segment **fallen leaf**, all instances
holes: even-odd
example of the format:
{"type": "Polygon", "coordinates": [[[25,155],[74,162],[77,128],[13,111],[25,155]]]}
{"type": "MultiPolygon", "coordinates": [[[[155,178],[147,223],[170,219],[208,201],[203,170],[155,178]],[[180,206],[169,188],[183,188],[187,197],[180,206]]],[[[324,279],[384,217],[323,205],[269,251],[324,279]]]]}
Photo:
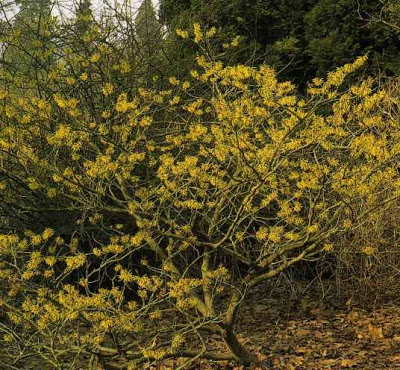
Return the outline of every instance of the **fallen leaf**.
{"type": "Polygon", "coordinates": [[[400,363],[400,355],[395,355],[397,356],[393,356],[389,358],[389,361],[393,362],[400,363]]]}
{"type": "Polygon", "coordinates": [[[320,361],[319,364],[323,366],[329,366],[334,365],[339,361],[336,359],[325,359],[327,360],[320,361]]]}
{"type": "Polygon", "coordinates": [[[358,362],[357,360],[351,359],[342,359],[341,362],[341,366],[346,368],[350,368],[356,366],[358,362]]]}
{"type": "Polygon", "coordinates": [[[301,336],[306,335],[310,335],[312,332],[310,330],[304,329],[298,329],[297,331],[297,335],[301,336]]]}
{"type": "Polygon", "coordinates": [[[312,350],[308,348],[302,347],[296,347],[295,350],[296,353],[299,354],[304,354],[308,355],[312,353],[312,350]]]}
{"type": "Polygon", "coordinates": [[[303,357],[301,356],[295,358],[291,361],[296,365],[302,365],[304,362],[305,361],[303,357]]]}
{"type": "Polygon", "coordinates": [[[384,337],[382,332],[382,328],[380,327],[375,326],[371,324],[369,324],[368,328],[370,336],[372,340],[382,339],[384,337]]]}

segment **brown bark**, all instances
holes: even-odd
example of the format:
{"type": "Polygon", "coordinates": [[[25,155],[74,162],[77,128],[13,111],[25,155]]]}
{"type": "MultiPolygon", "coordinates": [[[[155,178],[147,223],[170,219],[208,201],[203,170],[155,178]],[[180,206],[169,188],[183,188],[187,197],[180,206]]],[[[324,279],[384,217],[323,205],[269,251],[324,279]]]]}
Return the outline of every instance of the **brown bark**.
{"type": "Polygon", "coordinates": [[[233,327],[228,327],[225,331],[224,335],[224,339],[229,348],[234,355],[241,361],[243,365],[248,366],[252,364],[259,364],[257,357],[248,350],[238,341],[237,337],[232,328],[233,327]]]}

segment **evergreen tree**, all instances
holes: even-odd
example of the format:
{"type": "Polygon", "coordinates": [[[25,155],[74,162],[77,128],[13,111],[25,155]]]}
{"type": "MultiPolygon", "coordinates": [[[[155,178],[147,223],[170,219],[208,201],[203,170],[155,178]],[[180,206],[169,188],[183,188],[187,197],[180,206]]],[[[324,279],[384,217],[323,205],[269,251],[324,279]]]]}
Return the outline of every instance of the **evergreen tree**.
{"type": "Polygon", "coordinates": [[[238,35],[242,36],[242,49],[233,62],[260,64],[267,63],[277,70],[281,79],[289,79],[303,86],[314,76],[324,76],[327,72],[368,52],[372,55],[369,67],[374,72],[379,71],[387,75],[396,75],[400,73],[400,63],[398,59],[400,40],[394,31],[396,22],[393,15],[398,4],[396,0],[371,1],[366,0],[211,0],[160,0],[160,18],[168,27],[172,36],[175,28],[190,28],[193,23],[198,22],[205,27],[216,26],[221,36],[228,39],[238,35]],[[382,22],[370,22],[371,17],[382,15],[382,9],[387,10],[385,21],[392,24],[392,30],[382,22]]]}
{"type": "Polygon", "coordinates": [[[138,10],[135,20],[137,44],[138,44],[139,52],[143,59],[143,63],[147,68],[147,80],[151,78],[157,67],[157,61],[160,56],[160,50],[162,37],[161,34],[161,26],[157,18],[156,12],[151,0],[143,0],[138,10]]]}
{"type": "Polygon", "coordinates": [[[400,64],[398,60],[399,40],[394,33],[379,24],[372,25],[368,21],[373,14],[380,14],[383,5],[379,2],[373,2],[366,0],[357,2],[353,0],[320,0],[304,18],[304,25],[306,37],[306,53],[309,60],[309,75],[324,76],[326,72],[352,60],[357,56],[368,52],[372,55],[370,66],[376,70],[380,70],[387,75],[400,74],[400,64]]]}
{"type": "Polygon", "coordinates": [[[16,4],[18,5],[20,10],[19,17],[24,16],[38,18],[42,16],[49,16],[51,12],[52,4],[52,0],[16,0],[16,4]]]}
{"type": "Polygon", "coordinates": [[[88,31],[90,22],[91,21],[93,16],[91,8],[91,0],[80,0],[77,7],[76,12],[76,16],[77,28],[79,35],[83,35],[88,31]]]}
{"type": "Polygon", "coordinates": [[[9,34],[18,36],[4,43],[4,52],[3,57],[9,69],[8,72],[12,74],[16,71],[21,72],[26,75],[27,79],[29,75],[35,76],[36,79],[41,79],[43,69],[45,68],[49,58],[51,58],[52,40],[54,36],[52,30],[54,26],[54,19],[51,14],[52,8],[52,0],[16,0],[16,4],[18,9],[15,17],[15,21],[10,25],[9,34]]]}
{"type": "Polygon", "coordinates": [[[151,0],[143,0],[140,6],[135,20],[136,26],[136,32],[137,38],[139,43],[142,48],[144,54],[150,57],[156,50],[157,45],[160,43],[161,37],[161,27],[159,22],[157,18],[155,10],[151,0]]]}

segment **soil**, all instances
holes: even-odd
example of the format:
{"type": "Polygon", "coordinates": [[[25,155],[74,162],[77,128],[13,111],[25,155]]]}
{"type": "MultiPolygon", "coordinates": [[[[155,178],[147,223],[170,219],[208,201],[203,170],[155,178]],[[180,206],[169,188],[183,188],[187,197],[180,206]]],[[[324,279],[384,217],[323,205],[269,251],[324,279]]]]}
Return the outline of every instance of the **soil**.
{"type": "MultiPolygon", "coordinates": [[[[306,284],[298,282],[289,286],[283,285],[271,290],[270,286],[259,287],[243,304],[239,317],[237,329],[241,342],[254,352],[261,361],[263,367],[254,366],[250,369],[285,369],[289,370],[338,369],[400,369],[400,305],[390,304],[382,304],[367,308],[362,308],[350,300],[341,301],[335,296],[321,298],[321,287],[316,286],[311,288],[306,284]]],[[[227,362],[216,363],[201,360],[186,369],[212,370],[217,369],[228,369],[241,370],[246,368],[227,362]]],[[[219,339],[210,338],[209,343],[210,350],[220,347],[222,351],[226,351],[219,339]]],[[[160,365],[158,369],[178,368],[183,362],[177,361],[173,363],[160,365]]]]}

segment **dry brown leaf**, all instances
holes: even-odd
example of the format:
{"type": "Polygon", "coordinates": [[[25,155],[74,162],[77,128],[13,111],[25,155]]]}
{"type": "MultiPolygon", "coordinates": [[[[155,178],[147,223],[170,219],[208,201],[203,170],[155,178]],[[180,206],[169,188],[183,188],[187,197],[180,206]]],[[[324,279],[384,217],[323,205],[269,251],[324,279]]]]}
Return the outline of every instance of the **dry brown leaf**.
{"type": "Polygon", "coordinates": [[[358,362],[357,360],[351,359],[342,359],[341,362],[341,366],[346,368],[350,368],[356,366],[358,362]]]}
{"type": "Polygon", "coordinates": [[[400,363],[400,355],[395,355],[397,356],[393,356],[389,358],[389,361],[397,363],[400,363]]]}
{"type": "Polygon", "coordinates": [[[323,360],[318,363],[323,366],[329,366],[334,365],[339,361],[336,359],[325,359],[327,360],[323,360]]]}
{"type": "Polygon", "coordinates": [[[371,324],[369,324],[368,328],[370,336],[370,337],[372,340],[376,340],[384,338],[382,331],[382,328],[380,327],[375,326],[371,324]]]}
{"type": "Polygon", "coordinates": [[[302,365],[303,364],[305,360],[302,356],[299,356],[293,359],[292,360],[293,363],[298,366],[298,365],[302,365]]]}
{"type": "Polygon", "coordinates": [[[297,331],[297,335],[301,336],[304,335],[310,335],[312,332],[310,330],[304,329],[298,329],[297,331]]]}
{"type": "Polygon", "coordinates": [[[312,353],[312,350],[308,348],[304,347],[296,347],[295,350],[296,353],[299,354],[307,354],[307,355],[312,353]]]}
{"type": "Polygon", "coordinates": [[[347,316],[347,321],[351,322],[352,323],[357,322],[359,318],[359,316],[358,312],[354,311],[351,311],[347,316]]]}

